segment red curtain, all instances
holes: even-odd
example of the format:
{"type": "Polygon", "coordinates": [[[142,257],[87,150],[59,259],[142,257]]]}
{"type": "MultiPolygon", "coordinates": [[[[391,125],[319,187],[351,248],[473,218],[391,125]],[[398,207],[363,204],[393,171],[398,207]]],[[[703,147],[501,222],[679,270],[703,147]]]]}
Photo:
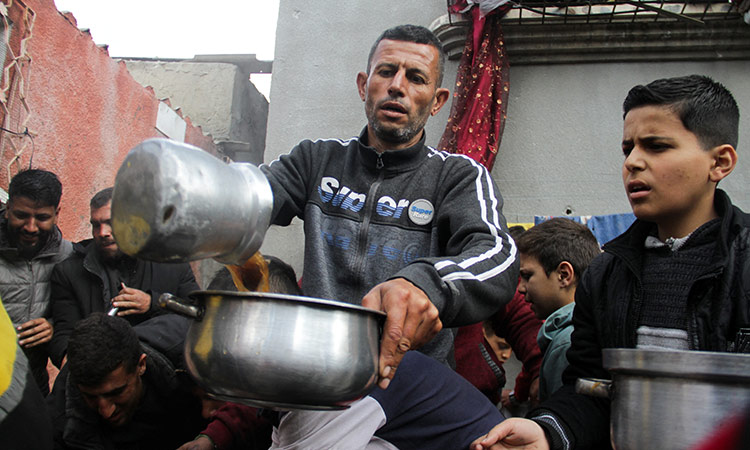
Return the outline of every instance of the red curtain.
{"type": "MultiPolygon", "coordinates": [[[[467,36],[458,71],[450,116],[446,128],[439,144],[439,149],[454,153],[464,154],[479,162],[491,171],[501,140],[506,117],[509,83],[509,65],[505,49],[500,20],[510,8],[510,3],[497,8],[485,17],[480,17],[479,7],[473,6],[469,12],[472,18],[472,27],[467,36]]],[[[466,6],[466,1],[462,0],[451,7],[457,11],[466,6]]]]}

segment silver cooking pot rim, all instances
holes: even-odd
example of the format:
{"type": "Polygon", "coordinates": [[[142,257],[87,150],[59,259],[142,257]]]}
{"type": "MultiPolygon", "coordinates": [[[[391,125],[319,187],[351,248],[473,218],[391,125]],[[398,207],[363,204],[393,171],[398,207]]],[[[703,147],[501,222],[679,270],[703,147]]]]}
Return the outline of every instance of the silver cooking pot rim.
{"type": "Polygon", "coordinates": [[[191,298],[183,300],[165,292],[158,301],[162,307],[194,319],[189,328],[185,343],[185,360],[188,371],[195,381],[214,397],[255,406],[285,409],[342,409],[372,391],[377,380],[379,344],[386,313],[357,305],[324,299],[273,293],[209,290],[190,293],[191,298]]]}

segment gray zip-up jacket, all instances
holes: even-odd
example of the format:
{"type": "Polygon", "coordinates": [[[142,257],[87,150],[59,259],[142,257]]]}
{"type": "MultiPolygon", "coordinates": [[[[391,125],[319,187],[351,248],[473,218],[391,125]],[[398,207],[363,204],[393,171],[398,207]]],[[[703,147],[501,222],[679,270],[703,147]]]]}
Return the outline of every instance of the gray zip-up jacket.
{"type": "Polygon", "coordinates": [[[421,350],[443,362],[451,362],[453,334],[448,328],[479,322],[488,317],[512,298],[517,282],[519,264],[515,245],[506,232],[507,226],[502,211],[502,198],[490,174],[483,166],[467,157],[438,151],[424,145],[424,138],[411,148],[378,154],[374,148],[366,146],[366,128],[359,137],[348,140],[303,141],[289,152],[261,169],[268,178],[274,194],[273,224],[288,225],[295,216],[304,220],[305,242],[303,289],[305,295],[360,304],[363,296],[378,283],[395,278],[405,278],[424,291],[438,309],[445,329],[421,350]]]}
{"type": "Polygon", "coordinates": [[[55,264],[62,261],[72,254],[72,244],[68,241],[63,239],[61,231],[56,226],[48,242],[30,261],[19,256],[17,249],[9,244],[7,233],[7,221],[3,214],[0,220],[0,297],[8,313],[15,326],[40,317],[50,317],[50,275],[55,264]]]}

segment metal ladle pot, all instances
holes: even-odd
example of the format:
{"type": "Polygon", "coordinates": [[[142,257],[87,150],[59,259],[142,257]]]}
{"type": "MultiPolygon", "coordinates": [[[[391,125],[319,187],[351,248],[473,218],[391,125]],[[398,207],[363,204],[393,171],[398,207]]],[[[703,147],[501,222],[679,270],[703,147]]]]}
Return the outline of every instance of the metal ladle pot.
{"type": "Polygon", "coordinates": [[[268,181],[258,168],[248,163],[227,163],[196,147],[166,139],[149,139],[131,149],[119,169],[115,180],[111,210],[113,233],[119,248],[128,255],[159,262],[184,262],[211,257],[225,264],[242,264],[259,249],[269,224],[273,205],[273,195],[268,181]]]}
{"type": "Polygon", "coordinates": [[[386,315],[382,312],[346,303],[298,296],[253,292],[199,291],[191,294],[192,302],[179,299],[170,294],[163,294],[159,300],[162,307],[193,318],[186,339],[184,354],[188,370],[194,379],[216,398],[257,406],[281,409],[308,409],[329,410],[346,408],[348,404],[368,394],[375,386],[378,376],[378,360],[381,329],[386,315]]]}

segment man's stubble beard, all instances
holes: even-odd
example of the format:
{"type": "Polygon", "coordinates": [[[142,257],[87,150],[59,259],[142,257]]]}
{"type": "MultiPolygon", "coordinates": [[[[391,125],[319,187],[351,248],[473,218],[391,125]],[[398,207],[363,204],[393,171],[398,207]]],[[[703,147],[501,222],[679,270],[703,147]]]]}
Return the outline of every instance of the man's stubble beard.
{"type": "Polygon", "coordinates": [[[424,128],[429,117],[429,105],[427,105],[419,111],[417,117],[412,121],[408,122],[405,126],[400,128],[396,126],[386,126],[376,118],[376,112],[379,108],[379,105],[387,101],[399,101],[391,97],[379,102],[378,107],[371,105],[366,105],[366,114],[370,128],[373,130],[377,138],[384,142],[390,143],[395,145],[407,143],[420,133],[424,128]]]}
{"type": "Polygon", "coordinates": [[[8,239],[10,244],[16,248],[20,256],[25,259],[31,259],[37,255],[47,244],[51,237],[52,231],[48,232],[40,231],[37,233],[38,239],[36,243],[30,246],[23,243],[19,236],[23,233],[20,229],[13,229],[8,226],[8,239]]]}

